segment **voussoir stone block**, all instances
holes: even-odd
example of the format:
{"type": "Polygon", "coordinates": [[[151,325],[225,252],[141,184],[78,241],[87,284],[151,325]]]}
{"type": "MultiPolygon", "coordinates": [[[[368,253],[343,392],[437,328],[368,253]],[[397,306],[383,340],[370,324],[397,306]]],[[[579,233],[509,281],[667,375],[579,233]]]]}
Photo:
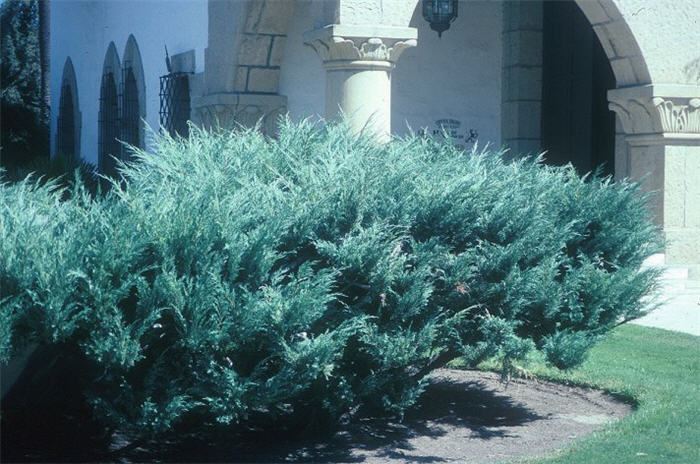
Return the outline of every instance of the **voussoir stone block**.
{"type": "Polygon", "coordinates": [[[269,59],[268,65],[273,66],[280,66],[283,56],[286,40],[286,36],[275,36],[273,39],[269,59]]]}
{"type": "Polygon", "coordinates": [[[266,0],[263,5],[255,32],[267,34],[286,34],[287,25],[294,11],[296,0],[266,0]]]}
{"type": "Polygon", "coordinates": [[[610,17],[607,12],[599,2],[591,0],[580,2],[577,3],[590,23],[595,26],[595,25],[603,23],[610,21],[610,17]]]}
{"type": "Polygon", "coordinates": [[[250,92],[261,92],[276,93],[278,89],[280,72],[279,69],[261,68],[251,68],[249,73],[247,90],[250,92]]]}
{"type": "Polygon", "coordinates": [[[609,37],[607,28],[603,25],[594,25],[593,29],[598,39],[601,44],[606,55],[609,59],[616,57],[616,53],[611,42],[609,37]]]}
{"type": "Polygon", "coordinates": [[[239,59],[239,64],[244,65],[257,65],[262,66],[267,65],[268,57],[272,40],[272,36],[245,34],[240,46],[239,59]]]}
{"type": "Polygon", "coordinates": [[[628,58],[619,58],[610,60],[610,64],[613,70],[618,86],[624,85],[628,85],[636,82],[637,80],[636,74],[632,65],[632,64],[628,58]]]}

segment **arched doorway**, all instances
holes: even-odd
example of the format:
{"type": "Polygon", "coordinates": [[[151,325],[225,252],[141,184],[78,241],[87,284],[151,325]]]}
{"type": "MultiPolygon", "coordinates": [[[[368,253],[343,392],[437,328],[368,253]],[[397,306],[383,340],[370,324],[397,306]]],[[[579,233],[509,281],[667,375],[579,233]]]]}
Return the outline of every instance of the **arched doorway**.
{"type": "Polygon", "coordinates": [[[615,77],[606,55],[587,18],[573,0],[543,3],[542,60],[542,149],[546,150],[545,159],[548,163],[559,165],[571,163],[581,175],[596,170],[605,175],[614,175],[615,163],[615,116],[608,108],[607,91],[616,87],[615,77]]]}
{"type": "Polygon", "coordinates": [[[547,159],[554,164],[573,163],[583,174],[602,164],[605,172],[620,177],[628,176],[628,148],[622,127],[608,107],[608,90],[623,86],[641,85],[650,83],[649,73],[636,41],[624,18],[611,0],[585,0],[504,2],[503,10],[502,140],[514,155],[532,153],[548,150],[547,159]]]}

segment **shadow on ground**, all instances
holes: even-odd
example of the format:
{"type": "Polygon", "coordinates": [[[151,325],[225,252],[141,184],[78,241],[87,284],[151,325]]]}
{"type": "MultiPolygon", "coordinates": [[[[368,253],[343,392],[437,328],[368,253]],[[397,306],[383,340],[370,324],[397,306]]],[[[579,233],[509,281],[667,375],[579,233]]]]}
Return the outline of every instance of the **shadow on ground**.
{"type": "MultiPolygon", "coordinates": [[[[183,459],[185,455],[194,460],[206,460],[222,462],[365,462],[371,457],[383,460],[397,459],[402,461],[409,458],[413,462],[444,462],[446,458],[421,452],[412,441],[419,437],[435,440],[446,435],[450,429],[460,428],[483,440],[509,435],[508,427],[519,426],[543,418],[510,398],[491,389],[483,382],[475,381],[455,383],[446,378],[432,383],[426,390],[417,406],[407,412],[403,421],[371,418],[359,418],[352,422],[341,426],[334,434],[324,437],[291,441],[267,440],[263,437],[250,437],[245,446],[213,446],[206,451],[195,442],[175,455],[183,459]]],[[[135,456],[137,460],[149,457],[145,455],[135,456]]]]}
{"type": "MultiPolygon", "coordinates": [[[[574,389],[557,385],[519,381],[504,389],[495,373],[443,370],[434,376],[418,404],[406,413],[403,421],[373,418],[358,418],[322,436],[317,433],[312,437],[302,434],[294,438],[258,433],[241,433],[221,435],[211,443],[182,437],[172,440],[135,448],[119,455],[105,455],[97,451],[103,445],[98,434],[89,432],[89,422],[81,431],[80,411],[76,411],[61,424],[45,424],[36,416],[3,414],[2,435],[2,462],[26,461],[209,462],[417,462],[429,463],[451,461],[486,462],[542,453],[562,445],[583,434],[588,433],[609,419],[620,417],[630,410],[624,405],[610,409],[613,399],[606,398],[599,392],[574,389]]],[[[119,448],[129,443],[117,440],[111,443],[112,448],[119,448]]]]}

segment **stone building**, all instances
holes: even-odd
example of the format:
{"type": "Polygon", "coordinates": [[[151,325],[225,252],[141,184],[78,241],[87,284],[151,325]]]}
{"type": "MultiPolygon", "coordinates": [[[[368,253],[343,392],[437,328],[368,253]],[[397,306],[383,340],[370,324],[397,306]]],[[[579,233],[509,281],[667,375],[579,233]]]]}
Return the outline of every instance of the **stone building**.
{"type": "Polygon", "coordinates": [[[684,265],[700,275],[700,6],[696,0],[663,0],[457,1],[457,16],[440,38],[423,16],[421,0],[51,0],[52,125],[54,150],[81,157],[109,173],[115,168],[112,156],[126,157],[118,139],[147,148],[147,125],[187,134],[186,120],[205,125],[254,124],[261,119],[264,130],[273,133],[276,117],[286,112],[294,119],[309,117],[335,118],[341,111],[349,116],[356,131],[371,129],[380,140],[412,130],[447,131],[464,147],[476,143],[509,148],[512,156],[546,150],[548,163],[572,163],[582,174],[598,167],[616,177],[646,178],[644,188],[658,191],[652,212],[669,240],[665,255],[666,263],[684,265]]]}

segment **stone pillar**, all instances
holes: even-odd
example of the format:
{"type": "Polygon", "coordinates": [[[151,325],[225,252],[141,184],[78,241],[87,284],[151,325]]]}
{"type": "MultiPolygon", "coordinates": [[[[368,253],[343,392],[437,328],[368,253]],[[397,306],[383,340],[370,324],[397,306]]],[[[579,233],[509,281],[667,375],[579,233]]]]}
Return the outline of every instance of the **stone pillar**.
{"type": "Polygon", "coordinates": [[[616,112],[624,129],[629,147],[629,176],[634,179],[645,178],[643,185],[645,190],[658,192],[651,206],[656,223],[663,227],[667,242],[665,255],[667,264],[680,264],[688,266],[694,276],[700,277],[700,86],[664,84],[629,87],[610,90],[608,94],[610,109],[616,112]]]}
{"type": "Polygon", "coordinates": [[[520,2],[503,2],[503,46],[502,79],[502,106],[501,131],[504,144],[509,147],[511,156],[529,153],[539,153],[542,149],[541,135],[543,40],[543,6],[541,0],[520,2]]]}
{"type": "Polygon", "coordinates": [[[404,50],[417,44],[417,32],[415,28],[385,26],[331,25],[305,34],[305,42],[316,51],[322,60],[327,73],[325,95],[326,119],[336,119],[342,112],[347,118],[354,133],[372,131],[381,142],[389,139],[391,128],[391,73],[399,57],[404,50]]]}
{"type": "Polygon", "coordinates": [[[203,76],[196,76],[192,81],[192,119],[194,123],[209,128],[215,127],[230,128],[239,126],[250,127],[257,125],[268,135],[276,134],[278,116],[287,112],[287,98],[279,93],[280,67],[286,41],[288,24],[294,11],[296,0],[249,0],[236,2],[209,1],[209,40],[205,55],[205,71],[203,76]]]}

